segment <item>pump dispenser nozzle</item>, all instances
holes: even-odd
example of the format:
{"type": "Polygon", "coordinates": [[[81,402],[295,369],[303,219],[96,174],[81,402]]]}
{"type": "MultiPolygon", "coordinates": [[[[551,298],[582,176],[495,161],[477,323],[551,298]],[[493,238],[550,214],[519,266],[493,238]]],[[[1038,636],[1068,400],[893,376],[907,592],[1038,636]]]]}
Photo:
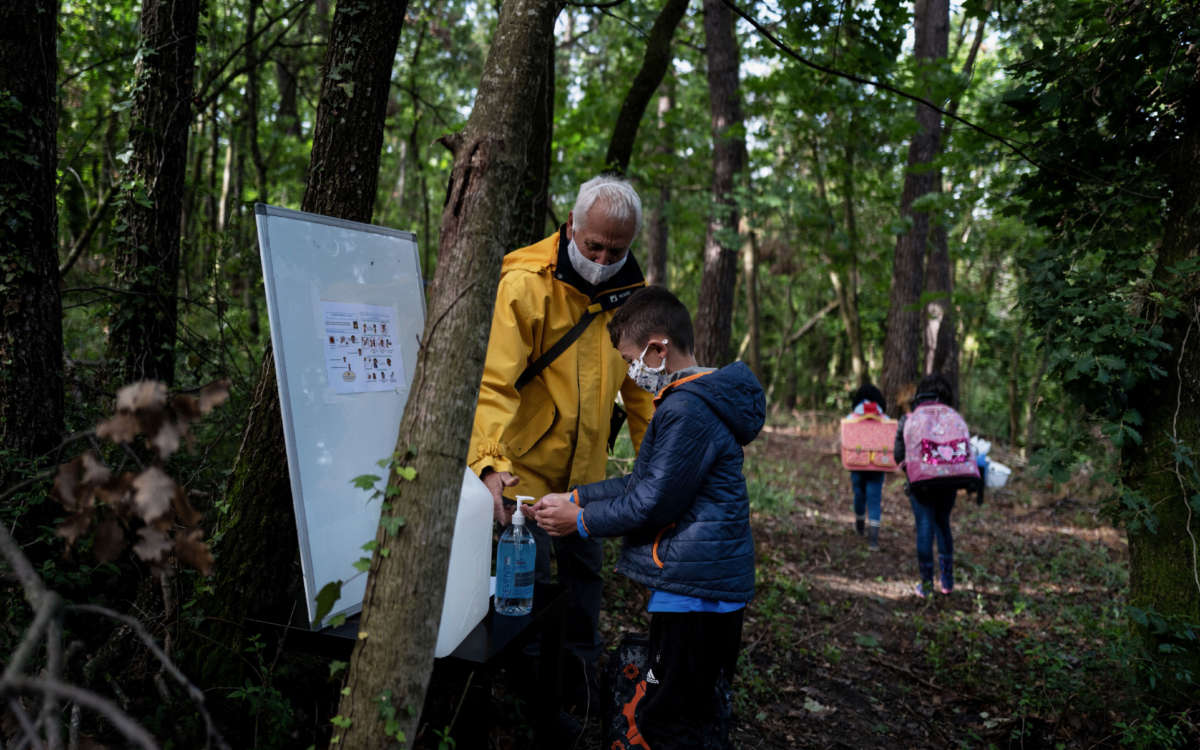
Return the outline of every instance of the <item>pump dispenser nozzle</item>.
{"type": "Polygon", "coordinates": [[[527,502],[532,505],[535,500],[533,496],[518,495],[516,496],[517,504],[516,509],[512,518],[512,522],[515,524],[524,525],[525,521],[525,518],[522,511],[523,504],[527,502]]]}

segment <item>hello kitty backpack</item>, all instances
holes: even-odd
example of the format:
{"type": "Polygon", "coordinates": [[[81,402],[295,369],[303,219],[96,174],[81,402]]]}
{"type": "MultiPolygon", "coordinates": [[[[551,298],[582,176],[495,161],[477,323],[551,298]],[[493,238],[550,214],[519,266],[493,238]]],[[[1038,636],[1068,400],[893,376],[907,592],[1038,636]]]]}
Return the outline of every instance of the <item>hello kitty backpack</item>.
{"type": "Polygon", "coordinates": [[[978,487],[980,475],[967,426],[962,417],[950,406],[935,402],[927,402],[919,405],[907,416],[903,432],[905,448],[905,471],[911,487],[916,492],[939,488],[969,489],[978,487]]]}

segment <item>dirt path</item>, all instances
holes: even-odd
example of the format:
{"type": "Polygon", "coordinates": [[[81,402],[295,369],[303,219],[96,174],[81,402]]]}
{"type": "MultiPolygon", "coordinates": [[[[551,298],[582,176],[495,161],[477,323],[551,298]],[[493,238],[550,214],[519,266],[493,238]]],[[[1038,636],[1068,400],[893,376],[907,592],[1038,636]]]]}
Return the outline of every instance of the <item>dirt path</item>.
{"type": "Polygon", "coordinates": [[[1097,638],[1085,639],[1085,619],[1104,620],[1104,610],[1124,596],[1124,538],[1099,520],[1093,504],[1065,496],[1057,501],[1014,482],[1013,489],[991,495],[982,507],[961,495],[951,522],[955,535],[957,582],[954,593],[922,601],[912,593],[917,579],[912,515],[898,476],[885,482],[880,552],[869,552],[864,539],[854,533],[848,476],[838,462],[832,439],[768,430],[747,451],[747,473],[755,501],[754,524],[760,569],[760,591],[748,615],[738,691],[739,748],[820,748],[996,746],[1091,745],[1105,729],[1103,705],[1076,698],[1098,690],[1078,647],[1102,647],[1097,638]]]}

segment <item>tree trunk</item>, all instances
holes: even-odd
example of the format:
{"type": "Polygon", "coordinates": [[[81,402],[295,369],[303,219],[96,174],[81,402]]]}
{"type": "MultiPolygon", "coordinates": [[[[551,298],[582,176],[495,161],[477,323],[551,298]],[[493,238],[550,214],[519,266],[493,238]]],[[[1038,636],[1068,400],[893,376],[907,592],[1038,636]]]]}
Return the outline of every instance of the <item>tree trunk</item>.
{"type": "Polygon", "coordinates": [[[758,254],[757,239],[748,222],[743,218],[740,233],[744,239],[742,248],[743,274],[746,286],[748,355],[747,364],[760,382],[766,382],[762,368],[759,319],[760,319],[758,288],[758,254]]]}
{"type": "MultiPolygon", "coordinates": [[[[391,71],[407,4],[390,0],[372,0],[367,6],[340,3],[336,9],[327,54],[307,184],[301,207],[304,211],[367,223],[372,216],[391,71]],[[341,71],[336,78],[328,72],[341,71]]],[[[294,511],[291,496],[274,359],[269,345],[264,355],[241,446],[231,474],[226,496],[231,510],[218,552],[222,563],[216,567],[213,595],[206,604],[208,613],[237,624],[246,616],[286,618],[300,591],[294,511]]],[[[229,658],[226,653],[214,653],[211,665],[219,669],[229,658]]]]}
{"type": "Polygon", "coordinates": [[[1200,490],[1200,475],[1192,462],[1200,445],[1200,294],[1200,275],[1194,271],[1182,280],[1172,268],[1200,257],[1200,128],[1190,119],[1200,115],[1200,73],[1195,76],[1180,121],[1191,122],[1170,164],[1170,191],[1163,237],[1156,260],[1155,287],[1181,284],[1180,315],[1160,318],[1164,327],[1163,340],[1172,348],[1162,363],[1166,376],[1142,383],[1130,395],[1130,404],[1143,416],[1142,441],[1125,440],[1122,459],[1122,480],[1126,488],[1152,503],[1155,524],[1131,524],[1128,529],[1130,557],[1130,605],[1141,610],[1150,610],[1174,625],[1162,633],[1144,625],[1137,627],[1160,671],[1164,686],[1175,690],[1156,690],[1156,696],[1181,706],[1196,705],[1200,692],[1194,679],[1179,679],[1180,669],[1200,674],[1200,649],[1175,629],[1183,622],[1194,629],[1200,621],[1200,574],[1197,545],[1200,540],[1200,511],[1196,498],[1200,490]],[[1179,648],[1175,654],[1164,645],[1179,648]]]}
{"type": "MultiPolygon", "coordinates": [[[[870,381],[864,350],[861,323],[858,307],[858,258],[859,240],[855,207],[854,203],[855,191],[854,171],[855,167],[853,143],[848,140],[844,143],[843,208],[845,227],[847,235],[847,250],[849,269],[846,280],[845,305],[843,312],[843,318],[850,350],[852,369],[856,381],[860,386],[870,381]]],[[[851,119],[851,129],[854,125],[853,113],[851,119]]]]}
{"type": "Polygon", "coordinates": [[[120,380],[153,379],[172,384],[174,377],[180,257],[180,227],[186,170],[188,129],[192,119],[191,106],[200,0],[143,0],[140,26],[141,42],[145,51],[137,67],[131,130],[131,155],[117,222],[125,228],[118,233],[117,285],[122,291],[115,301],[108,346],[110,357],[118,362],[120,380]]]}
{"type": "MultiPolygon", "coordinates": [[[[826,266],[842,320],[849,352],[849,358],[855,382],[861,386],[867,380],[857,305],[857,295],[853,292],[856,261],[856,251],[852,244],[845,255],[851,262],[844,281],[842,271],[832,252],[835,244],[834,233],[837,221],[828,194],[818,139],[814,138],[812,143],[814,175],[816,179],[818,195],[825,210],[827,220],[823,248],[820,253],[821,262],[826,266]]],[[[856,230],[853,209],[850,204],[852,192],[848,180],[844,210],[849,238],[855,242],[853,234],[856,230]]],[[[848,147],[846,157],[852,156],[848,147]]],[[[846,175],[849,180],[849,166],[846,175]]]]}
{"type": "MultiPolygon", "coordinates": [[[[937,172],[928,166],[940,152],[940,113],[925,105],[917,104],[916,115],[919,129],[911,140],[900,208],[901,215],[909,224],[908,230],[898,237],[894,257],[887,319],[883,370],[881,387],[892,413],[898,413],[897,396],[903,385],[916,379],[919,373],[922,312],[919,305],[924,279],[924,261],[930,225],[929,213],[912,209],[915,199],[937,190],[937,172]]],[[[948,44],[948,0],[915,0],[915,56],[920,66],[946,56],[948,44]]],[[[927,95],[930,88],[927,84],[924,88],[927,95]]]]}
{"type": "Polygon", "coordinates": [[[454,165],[442,219],[438,263],[413,384],[402,422],[396,449],[417,472],[414,481],[404,481],[393,470],[388,490],[398,490],[388,513],[406,517],[406,526],[393,536],[380,529],[376,539],[380,549],[372,558],[359,631],[339,712],[350,724],[333,738],[339,747],[382,747],[415,734],[432,665],[449,555],[449,544],[429,541],[450,539],[486,350],[501,258],[517,234],[518,197],[510,188],[525,172],[531,123],[525,103],[541,89],[547,51],[552,45],[556,0],[508,0],[503,5],[473,110],[463,132],[446,138],[454,154],[454,165]],[[381,713],[392,708],[399,725],[388,733],[381,713]]]}
{"type": "Polygon", "coordinates": [[[1027,461],[1033,450],[1037,434],[1037,424],[1036,417],[1039,400],[1039,390],[1048,365],[1048,350],[1043,340],[1037,370],[1031,382],[1027,393],[1024,412],[1025,428],[1024,441],[1021,450],[1021,457],[1027,461]]]}
{"type": "Polygon", "coordinates": [[[687,8],[689,0],[666,0],[648,36],[642,65],[635,77],[620,109],[608,147],[605,159],[606,168],[623,175],[628,169],[638,130],[646,108],[667,72],[672,60],[671,43],[675,31],[687,8]]]}
{"type": "Polygon", "coordinates": [[[526,166],[520,189],[520,212],[517,218],[517,235],[509,250],[533,244],[546,236],[549,199],[548,193],[552,155],[553,125],[555,89],[556,52],[552,43],[547,52],[540,88],[532,100],[534,104],[527,113],[532,123],[526,166]]]}
{"type": "MultiPolygon", "coordinates": [[[[932,298],[925,307],[926,361],[925,374],[939,372],[946,376],[951,384],[956,407],[959,401],[957,323],[952,301],[953,283],[953,266],[949,253],[946,227],[940,217],[933,221],[930,230],[929,247],[930,251],[925,276],[925,290],[932,298]]],[[[940,183],[940,169],[935,177],[940,183]]]]}
{"type": "MultiPolygon", "coordinates": [[[[56,237],[57,225],[56,197],[57,61],[56,44],[58,0],[16,0],[0,5],[0,25],[6,32],[0,51],[0,118],[6,135],[0,142],[0,284],[4,302],[0,307],[0,437],[0,444],[18,457],[34,459],[53,449],[60,441],[64,418],[62,317],[56,237]]],[[[0,471],[0,487],[8,483],[0,471]]]]}
{"type": "Polygon", "coordinates": [[[1008,437],[1010,446],[1015,450],[1017,446],[1020,429],[1020,382],[1022,343],[1024,328],[1024,322],[1017,317],[1010,360],[1007,387],[1009,426],[1008,437]]]}
{"type": "MultiPolygon", "coordinates": [[[[944,220],[933,220],[930,230],[930,252],[926,272],[926,290],[933,297],[926,306],[926,373],[939,372],[946,376],[951,384],[956,405],[960,402],[959,373],[959,354],[957,336],[957,316],[953,304],[954,265],[949,253],[947,231],[944,220]]],[[[993,0],[986,0],[983,14],[978,20],[972,44],[963,68],[962,81],[969,82],[982,41],[987,17],[993,0]]],[[[941,149],[945,150],[953,123],[950,119],[943,128],[941,149]]],[[[956,114],[961,98],[961,93],[952,99],[948,111],[956,114]]],[[[942,189],[940,168],[934,176],[938,190],[942,189]]],[[[964,38],[967,25],[965,21],[961,26],[959,46],[964,38]]],[[[1015,433],[1009,437],[1015,445],[1015,433]]],[[[949,22],[947,9],[947,31],[949,22]]]]}
{"type": "MultiPolygon", "coordinates": [[[[664,179],[658,190],[657,200],[651,205],[647,217],[645,235],[645,277],[647,285],[668,285],[667,270],[669,231],[668,211],[672,198],[670,178],[664,179]]],[[[672,151],[672,130],[667,120],[667,116],[673,105],[673,93],[667,93],[659,97],[657,110],[660,135],[660,155],[669,158],[672,151]]]]}
{"type": "Polygon", "coordinates": [[[736,279],[738,243],[735,236],[740,220],[735,188],[747,162],[739,84],[739,56],[731,11],[719,0],[704,0],[706,48],[713,140],[712,208],[705,239],[703,271],[696,318],[696,359],[705,366],[722,366],[730,361],[732,314],[736,279]]]}

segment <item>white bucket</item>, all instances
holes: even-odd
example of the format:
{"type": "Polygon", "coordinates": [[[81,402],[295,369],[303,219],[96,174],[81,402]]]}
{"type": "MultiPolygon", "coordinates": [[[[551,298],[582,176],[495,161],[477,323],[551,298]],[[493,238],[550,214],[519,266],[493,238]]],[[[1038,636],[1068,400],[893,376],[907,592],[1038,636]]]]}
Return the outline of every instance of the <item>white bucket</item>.
{"type": "Polygon", "coordinates": [[[489,605],[489,585],[491,561],[491,543],[493,516],[493,501],[491,493],[472,471],[465,469],[450,552],[445,595],[435,651],[435,658],[447,656],[456,649],[487,613],[489,605]]]}
{"type": "Polygon", "coordinates": [[[1011,469],[1007,466],[996,461],[990,461],[987,466],[985,485],[989,488],[1001,488],[1005,485],[1011,473],[1011,469]]]}

